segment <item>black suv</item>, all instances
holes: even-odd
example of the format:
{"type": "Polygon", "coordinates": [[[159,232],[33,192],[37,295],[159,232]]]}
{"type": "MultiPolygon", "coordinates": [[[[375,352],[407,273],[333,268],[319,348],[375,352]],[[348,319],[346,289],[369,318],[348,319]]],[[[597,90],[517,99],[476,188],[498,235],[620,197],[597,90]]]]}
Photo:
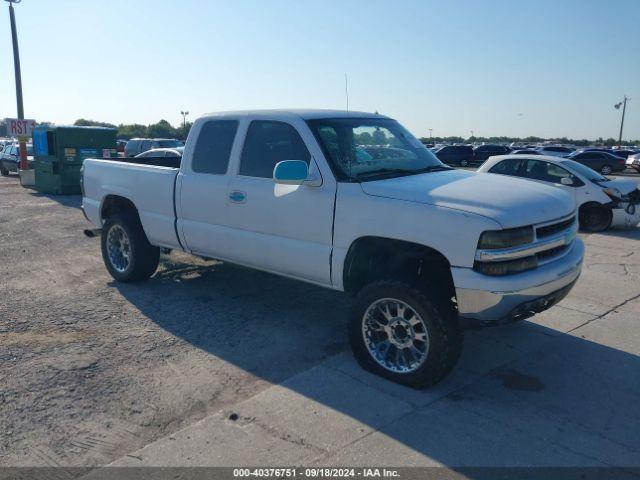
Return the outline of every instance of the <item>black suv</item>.
{"type": "Polygon", "coordinates": [[[439,160],[446,164],[465,167],[471,164],[474,160],[474,150],[469,146],[459,145],[461,146],[442,146],[432,151],[437,156],[439,160]]]}
{"type": "Polygon", "coordinates": [[[509,154],[511,150],[510,148],[505,146],[499,145],[494,145],[488,144],[486,145],[481,145],[474,148],[474,161],[480,163],[478,162],[483,162],[492,156],[503,155],[509,154]]]}

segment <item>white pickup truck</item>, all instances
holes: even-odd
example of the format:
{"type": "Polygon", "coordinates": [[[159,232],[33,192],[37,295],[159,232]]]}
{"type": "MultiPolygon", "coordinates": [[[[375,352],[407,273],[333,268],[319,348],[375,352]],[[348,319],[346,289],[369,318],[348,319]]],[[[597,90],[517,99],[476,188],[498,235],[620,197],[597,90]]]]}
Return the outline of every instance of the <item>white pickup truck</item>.
{"type": "Polygon", "coordinates": [[[141,281],[155,274],[161,249],[174,249],[255,268],[352,294],[356,297],[348,328],[351,348],[362,367],[395,381],[421,389],[439,381],[453,368],[461,352],[463,326],[500,324],[527,318],[554,305],[566,295],[580,275],[584,251],[583,243],[577,238],[576,201],[560,189],[515,178],[456,170],[444,165],[397,121],[374,113],[319,111],[252,111],[211,114],[198,119],[191,130],[179,169],[95,159],[86,160],[83,171],[83,212],[101,234],[102,254],[108,271],[118,282],[141,281]]]}

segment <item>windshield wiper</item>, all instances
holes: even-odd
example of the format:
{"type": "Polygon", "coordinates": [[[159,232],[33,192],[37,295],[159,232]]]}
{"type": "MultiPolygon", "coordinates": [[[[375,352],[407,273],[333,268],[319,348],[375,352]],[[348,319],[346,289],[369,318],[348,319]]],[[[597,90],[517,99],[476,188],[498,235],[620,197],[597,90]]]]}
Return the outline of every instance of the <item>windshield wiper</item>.
{"type": "Polygon", "coordinates": [[[381,168],[379,169],[363,172],[356,173],[356,177],[363,177],[380,175],[393,174],[411,174],[415,171],[403,169],[397,169],[381,168]]]}
{"type": "Polygon", "coordinates": [[[413,173],[427,173],[431,172],[449,170],[453,170],[453,167],[451,167],[444,165],[435,165],[431,166],[420,169],[413,171],[413,173]]]}
{"type": "Polygon", "coordinates": [[[432,165],[424,168],[411,170],[406,169],[390,168],[382,168],[370,171],[362,172],[356,174],[356,178],[362,178],[372,176],[395,174],[406,176],[432,172],[436,171],[451,170],[454,168],[443,165],[432,165]]]}

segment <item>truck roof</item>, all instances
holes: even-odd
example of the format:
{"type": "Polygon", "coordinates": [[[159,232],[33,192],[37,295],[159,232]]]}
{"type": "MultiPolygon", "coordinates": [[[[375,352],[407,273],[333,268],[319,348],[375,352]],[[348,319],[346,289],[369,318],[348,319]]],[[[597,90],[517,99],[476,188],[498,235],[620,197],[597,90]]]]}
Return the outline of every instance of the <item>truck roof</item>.
{"type": "Polygon", "coordinates": [[[276,117],[286,118],[297,117],[306,120],[314,119],[331,118],[390,118],[377,113],[354,111],[322,109],[275,109],[271,110],[267,109],[265,110],[246,110],[232,111],[214,112],[203,115],[203,117],[232,117],[236,118],[240,117],[261,116],[266,115],[276,117]]]}

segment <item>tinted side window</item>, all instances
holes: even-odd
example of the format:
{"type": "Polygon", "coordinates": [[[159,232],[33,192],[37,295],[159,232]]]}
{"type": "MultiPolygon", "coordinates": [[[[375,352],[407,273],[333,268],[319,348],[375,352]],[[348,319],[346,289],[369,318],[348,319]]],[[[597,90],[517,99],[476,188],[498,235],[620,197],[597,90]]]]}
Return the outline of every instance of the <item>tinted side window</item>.
{"type": "Polygon", "coordinates": [[[489,171],[491,173],[496,173],[506,175],[517,176],[519,169],[522,160],[518,159],[509,159],[498,163],[492,167],[489,171]]]}
{"type": "Polygon", "coordinates": [[[242,154],[239,175],[266,178],[272,178],[274,168],[277,163],[284,160],[302,160],[309,163],[310,159],[310,154],[295,128],[286,123],[274,121],[254,121],[250,124],[247,134],[242,154]]]}
{"type": "Polygon", "coordinates": [[[197,138],[192,161],[192,168],[194,172],[216,174],[222,174],[226,173],[232,146],[238,126],[238,122],[234,120],[212,120],[207,122],[203,125],[197,138]]]}
{"type": "Polygon", "coordinates": [[[139,150],[141,152],[143,152],[148,150],[152,148],[152,146],[151,141],[143,141],[140,143],[139,150]]]}

